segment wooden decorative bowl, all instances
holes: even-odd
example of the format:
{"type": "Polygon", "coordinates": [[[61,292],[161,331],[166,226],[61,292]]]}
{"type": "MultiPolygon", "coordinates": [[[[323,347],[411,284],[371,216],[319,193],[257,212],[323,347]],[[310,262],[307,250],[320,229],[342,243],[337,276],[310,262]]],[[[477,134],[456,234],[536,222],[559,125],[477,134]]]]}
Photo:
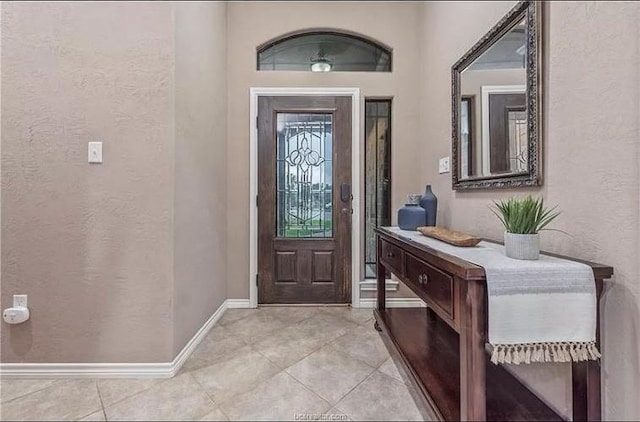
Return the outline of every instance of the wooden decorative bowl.
{"type": "Polygon", "coordinates": [[[472,247],[477,245],[482,239],[472,236],[462,232],[454,231],[440,227],[434,226],[417,227],[417,231],[426,236],[434,238],[445,242],[455,246],[464,247],[472,247]]]}

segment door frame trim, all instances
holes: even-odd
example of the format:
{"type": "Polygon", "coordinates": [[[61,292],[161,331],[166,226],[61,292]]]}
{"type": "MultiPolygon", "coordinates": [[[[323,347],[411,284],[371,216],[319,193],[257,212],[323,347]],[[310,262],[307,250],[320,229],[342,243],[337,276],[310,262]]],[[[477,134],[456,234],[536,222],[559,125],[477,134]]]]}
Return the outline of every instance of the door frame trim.
{"type": "Polygon", "coordinates": [[[263,96],[350,96],[352,101],[352,192],[353,196],[352,207],[353,208],[351,241],[352,291],[351,303],[352,307],[360,307],[360,250],[361,246],[360,237],[361,232],[360,221],[360,161],[359,157],[360,149],[360,88],[341,88],[321,87],[307,88],[263,87],[250,87],[250,114],[249,118],[250,132],[250,258],[249,295],[251,307],[255,308],[258,304],[258,292],[256,281],[258,262],[258,215],[256,202],[258,161],[257,152],[257,113],[258,97],[263,96]]]}

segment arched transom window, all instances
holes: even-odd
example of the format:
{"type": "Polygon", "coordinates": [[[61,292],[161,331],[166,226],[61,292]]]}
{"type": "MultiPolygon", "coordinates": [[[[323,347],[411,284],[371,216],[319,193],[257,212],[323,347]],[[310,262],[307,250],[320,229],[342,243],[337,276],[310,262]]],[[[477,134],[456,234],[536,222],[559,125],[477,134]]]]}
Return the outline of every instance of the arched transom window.
{"type": "Polygon", "coordinates": [[[261,71],[342,71],[377,72],[390,72],[392,55],[391,49],[371,40],[356,35],[330,31],[312,31],[286,36],[259,47],[257,53],[257,69],[261,71]]]}

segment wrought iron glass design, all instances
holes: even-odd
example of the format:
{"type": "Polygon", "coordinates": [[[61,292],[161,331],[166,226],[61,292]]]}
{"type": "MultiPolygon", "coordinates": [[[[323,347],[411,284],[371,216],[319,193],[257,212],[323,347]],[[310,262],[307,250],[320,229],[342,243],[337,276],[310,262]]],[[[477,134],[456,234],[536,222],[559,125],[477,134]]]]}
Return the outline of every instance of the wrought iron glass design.
{"type": "Polygon", "coordinates": [[[473,157],[471,152],[472,148],[471,135],[472,128],[471,119],[471,102],[470,98],[462,98],[460,104],[461,104],[460,115],[460,134],[461,152],[460,160],[461,178],[464,179],[468,178],[473,173],[471,169],[472,157],[473,157]]]}
{"type": "Polygon", "coordinates": [[[365,278],[376,278],[376,259],[377,247],[374,229],[380,226],[391,226],[391,100],[366,100],[365,101],[365,227],[365,278]]]}
{"type": "Polygon", "coordinates": [[[332,114],[277,113],[277,191],[276,228],[278,237],[295,238],[331,238],[333,234],[332,165],[332,114]]]}
{"type": "Polygon", "coordinates": [[[526,110],[522,109],[517,109],[513,110],[507,110],[508,137],[510,145],[508,150],[513,154],[510,158],[510,163],[511,171],[515,173],[523,172],[527,172],[528,156],[527,119],[526,110]]]}
{"type": "Polygon", "coordinates": [[[257,52],[257,70],[262,71],[313,71],[312,64],[317,63],[324,63],[327,71],[391,72],[391,65],[392,53],[390,49],[371,40],[351,34],[346,34],[333,31],[312,31],[288,36],[279,39],[260,47],[257,52]]]}

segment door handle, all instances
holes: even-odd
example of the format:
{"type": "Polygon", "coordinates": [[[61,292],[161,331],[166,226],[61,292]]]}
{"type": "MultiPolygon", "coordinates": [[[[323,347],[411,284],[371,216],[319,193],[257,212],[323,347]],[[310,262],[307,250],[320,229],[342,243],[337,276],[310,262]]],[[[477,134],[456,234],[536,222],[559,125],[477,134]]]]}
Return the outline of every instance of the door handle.
{"type": "Polygon", "coordinates": [[[350,185],[349,183],[342,183],[340,186],[340,197],[342,202],[349,202],[352,198],[351,190],[350,185]]]}

